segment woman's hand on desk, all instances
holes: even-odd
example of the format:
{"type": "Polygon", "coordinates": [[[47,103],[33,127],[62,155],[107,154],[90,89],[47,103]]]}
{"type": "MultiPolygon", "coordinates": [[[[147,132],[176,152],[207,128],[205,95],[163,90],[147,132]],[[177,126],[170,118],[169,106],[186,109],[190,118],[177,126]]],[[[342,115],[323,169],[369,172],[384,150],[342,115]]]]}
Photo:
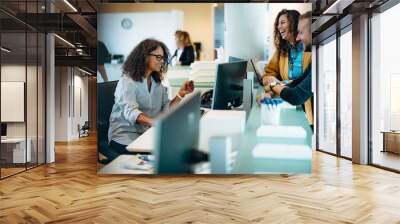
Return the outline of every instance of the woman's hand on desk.
{"type": "Polygon", "coordinates": [[[138,118],[137,116],[136,122],[143,125],[152,126],[153,124],[153,122],[154,120],[143,113],[142,113],[140,114],[139,114],[138,118]]]}

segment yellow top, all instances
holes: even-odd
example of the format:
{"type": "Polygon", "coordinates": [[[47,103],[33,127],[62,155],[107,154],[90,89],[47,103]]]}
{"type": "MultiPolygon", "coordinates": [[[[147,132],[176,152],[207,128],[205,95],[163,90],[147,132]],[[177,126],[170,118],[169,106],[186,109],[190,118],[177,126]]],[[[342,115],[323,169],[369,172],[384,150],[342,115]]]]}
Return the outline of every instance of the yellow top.
{"type": "MultiPolygon", "coordinates": [[[[264,77],[269,76],[273,76],[281,80],[288,80],[288,59],[289,61],[288,53],[282,53],[278,56],[279,51],[276,51],[271,59],[264,69],[263,79],[264,81],[264,77]]],[[[313,124],[313,112],[311,98],[304,103],[305,111],[309,124],[313,124]]],[[[302,61],[302,67],[303,73],[309,65],[311,65],[311,56],[312,58],[311,52],[303,52],[302,61]]]]}

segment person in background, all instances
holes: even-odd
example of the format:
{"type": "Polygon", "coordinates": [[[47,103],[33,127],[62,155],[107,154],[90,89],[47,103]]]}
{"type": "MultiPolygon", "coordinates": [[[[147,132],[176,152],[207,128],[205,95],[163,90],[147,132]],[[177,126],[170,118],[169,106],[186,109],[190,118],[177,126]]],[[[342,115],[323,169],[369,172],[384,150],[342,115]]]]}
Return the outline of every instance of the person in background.
{"type": "Polygon", "coordinates": [[[189,33],[185,31],[181,31],[179,30],[175,32],[175,37],[177,48],[175,52],[172,57],[176,61],[175,65],[189,65],[194,62],[195,56],[195,54],[193,46],[190,37],[189,33]]]}
{"type": "MultiPolygon", "coordinates": [[[[312,91],[312,84],[311,65],[309,65],[300,77],[285,85],[281,82],[271,82],[268,87],[275,95],[279,96],[284,100],[288,102],[293,105],[301,105],[311,98],[311,103],[313,94],[312,91]]],[[[298,27],[298,34],[296,40],[302,42],[304,51],[307,52],[311,52],[312,37],[311,30],[311,25],[312,13],[308,12],[300,16],[298,27]]],[[[310,110],[305,109],[308,119],[313,118],[313,113],[312,106],[310,110]]]]}
{"type": "Polygon", "coordinates": [[[194,86],[192,81],[187,81],[183,84],[178,93],[171,101],[168,97],[168,90],[161,82],[163,79],[163,74],[167,71],[168,65],[169,51],[165,44],[155,39],[145,39],[136,46],[130,54],[123,65],[123,72],[122,76],[118,82],[115,92],[115,100],[110,117],[110,125],[108,133],[109,146],[120,154],[129,154],[129,152],[124,148],[142,134],[153,125],[153,119],[163,111],[180,102],[183,97],[194,91],[194,86]]]}

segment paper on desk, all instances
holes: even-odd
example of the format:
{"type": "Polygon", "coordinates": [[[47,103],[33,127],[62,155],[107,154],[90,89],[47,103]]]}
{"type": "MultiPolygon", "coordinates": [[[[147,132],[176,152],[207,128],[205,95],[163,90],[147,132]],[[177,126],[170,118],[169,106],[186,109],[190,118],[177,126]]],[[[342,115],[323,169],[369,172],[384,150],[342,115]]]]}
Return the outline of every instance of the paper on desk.
{"type": "Polygon", "coordinates": [[[306,138],[307,134],[304,128],[300,126],[296,126],[270,125],[262,125],[257,129],[256,133],[257,137],[266,137],[287,138],[298,138],[302,139],[306,138]]]}
{"type": "Polygon", "coordinates": [[[123,168],[131,170],[137,170],[148,171],[152,170],[153,166],[148,162],[145,161],[141,159],[136,156],[134,156],[128,159],[123,162],[123,168]]]}
{"type": "Polygon", "coordinates": [[[264,143],[260,144],[257,144],[254,148],[252,152],[253,157],[260,158],[280,159],[299,160],[311,160],[312,158],[312,151],[310,147],[306,145],[301,145],[279,144],[273,144],[264,143]]]}

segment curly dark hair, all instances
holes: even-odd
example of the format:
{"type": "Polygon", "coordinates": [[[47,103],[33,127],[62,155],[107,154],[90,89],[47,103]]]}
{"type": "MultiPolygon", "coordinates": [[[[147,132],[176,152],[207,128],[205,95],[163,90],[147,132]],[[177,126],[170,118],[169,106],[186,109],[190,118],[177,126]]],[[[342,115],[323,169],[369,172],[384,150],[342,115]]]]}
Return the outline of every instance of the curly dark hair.
{"type": "Polygon", "coordinates": [[[274,43],[275,47],[279,52],[286,53],[288,52],[290,44],[287,40],[282,39],[281,35],[278,29],[279,19],[282,15],[286,15],[288,20],[289,26],[289,32],[291,36],[292,34],[295,40],[296,38],[298,33],[297,28],[299,20],[300,14],[297,10],[292,10],[282,9],[278,14],[275,20],[274,27],[274,43]]]}
{"type": "Polygon", "coordinates": [[[163,78],[163,73],[167,71],[169,62],[170,54],[169,50],[166,45],[162,42],[154,39],[145,39],[138,44],[132,51],[127,58],[123,65],[123,73],[127,75],[133,79],[133,80],[141,82],[145,76],[147,65],[147,59],[150,53],[157,49],[159,47],[163,48],[164,56],[164,63],[162,67],[160,72],[153,72],[151,75],[156,82],[160,83],[163,78]]]}

